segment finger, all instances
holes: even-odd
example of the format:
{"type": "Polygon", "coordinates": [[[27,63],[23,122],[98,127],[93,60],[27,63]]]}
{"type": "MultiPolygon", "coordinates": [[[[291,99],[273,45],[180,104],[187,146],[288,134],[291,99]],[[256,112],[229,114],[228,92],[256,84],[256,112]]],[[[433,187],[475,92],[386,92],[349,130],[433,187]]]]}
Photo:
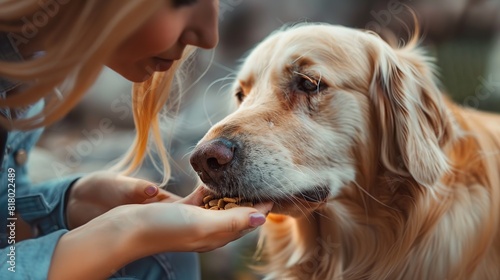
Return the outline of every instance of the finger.
{"type": "Polygon", "coordinates": [[[210,243],[205,245],[205,248],[201,247],[203,248],[200,251],[204,252],[211,251],[218,248],[223,247],[232,242],[242,237],[248,233],[256,229],[254,228],[240,232],[235,233],[233,232],[229,232],[219,233],[214,236],[210,237],[210,243]]]}
{"type": "Polygon", "coordinates": [[[207,211],[212,217],[212,224],[211,229],[215,232],[228,232],[239,233],[244,232],[250,229],[256,228],[264,224],[266,220],[266,216],[262,213],[253,208],[245,207],[241,207],[237,208],[233,208],[228,210],[220,211],[207,211]]]}
{"type": "Polygon", "coordinates": [[[182,197],[172,193],[160,188],[158,193],[155,197],[148,199],[147,199],[143,202],[144,204],[148,203],[157,202],[163,202],[172,203],[178,201],[182,199],[182,197]]]}
{"type": "Polygon", "coordinates": [[[197,206],[202,205],[203,198],[210,192],[203,186],[198,186],[194,191],[184,198],[183,198],[176,202],[180,203],[193,205],[197,206]]]}
{"type": "Polygon", "coordinates": [[[127,200],[125,203],[142,203],[149,199],[156,197],[160,192],[160,188],[156,185],[148,181],[140,179],[129,177],[123,176],[116,178],[123,183],[120,186],[124,192],[127,200]]]}

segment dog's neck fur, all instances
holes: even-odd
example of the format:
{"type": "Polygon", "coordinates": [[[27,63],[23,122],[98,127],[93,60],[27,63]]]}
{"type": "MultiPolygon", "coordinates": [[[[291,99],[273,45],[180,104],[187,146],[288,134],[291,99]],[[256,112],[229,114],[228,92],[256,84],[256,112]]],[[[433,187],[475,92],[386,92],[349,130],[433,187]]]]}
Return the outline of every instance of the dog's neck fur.
{"type": "Polygon", "coordinates": [[[378,163],[377,156],[364,154],[357,162],[368,163],[358,167],[357,185],[351,184],[325,206],[302,218],[281,217],[277,219],[270,218],[261,235],[265,242],[263,252],[268,261],[266,269],[268,278],[277,279],[500,279],[500,243],[498,231],[500,208],[500,161],[498,155],[487,156],[487,152],[500,152],[500,133],[479,139],[472,136],[479,129],[484,136],[486,130],[479,125],[480,113],[464,110],[448,104],[452,109],[458,124],[464,132],[463,136],[448,147],[448,156],[454,169],[440,181],[447,189],[431,190],[419,185],[413,180],[386,172],[378,163]],[[479,176],[487,172],[488,176],[479,176]]]}

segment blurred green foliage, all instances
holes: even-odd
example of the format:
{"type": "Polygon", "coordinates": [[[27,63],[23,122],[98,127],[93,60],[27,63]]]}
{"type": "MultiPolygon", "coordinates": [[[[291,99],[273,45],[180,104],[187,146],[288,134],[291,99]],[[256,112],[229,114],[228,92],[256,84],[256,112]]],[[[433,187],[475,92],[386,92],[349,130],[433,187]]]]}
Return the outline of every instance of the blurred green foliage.
{"type": "Polygon", "coordinates": [[[458,103],[464,106],[484,110],[500,112],[500,98],[492,85],[495,83],[500,83],[500,77],[497,77],[487,71],[493,49],[493,41],[486,39],[481,40],[477,38],[471,39],[463,38],[445,42],[437,46],[436,51],[437,64],[439,68],[439,77],[443,84],[445,92],[450,96],[458,103]]]}

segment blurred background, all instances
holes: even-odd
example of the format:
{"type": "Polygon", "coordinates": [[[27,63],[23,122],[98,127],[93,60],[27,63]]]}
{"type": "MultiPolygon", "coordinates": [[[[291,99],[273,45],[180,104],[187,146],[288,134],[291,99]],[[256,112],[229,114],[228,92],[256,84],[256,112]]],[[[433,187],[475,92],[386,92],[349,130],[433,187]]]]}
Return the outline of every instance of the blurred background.
{"type": "MultiPolygon", "coordinates": [[[[307,0],[220,0],[220,44],[214,51],[198,51],[191,71],[178,115],[174,120],[164,119],[166,143],[169,147],[172,160],[173,176],[166,190],[182,195],[189,193],[197,185],[197,179],[189,164],[190,152],[198,141],[211,126],[234,109],[230,88],[241,60],[249,50],[274,30],[286,24],[301,22],[323,22],[376,31],[384,37],[408,38],[408,30],[414,30],[413,18],[406,7],[410,7],[417,16],[424,34],[423,43],[431,56],[436,57],[443,90],[462,106],[492,111],[500,111],[500,0],[307,0]]],[[[134,136],[134,131],[130,103],[131,84],[106,68],[98,81],[78,107],[63,120],[47,129],[29,161],[32,179],[38,181],[79,172],[90,172],[105,169],[128,149],[134,136]],[[112,124],[106,129],[102,129],[103,123],[112,124]]],[[[201,254],[203,279],[261,279],[247,267],[252,261],[257,233],[256,232],[213,252],[201,254]]],[[[147,161],[137,176],[158,182],[162,180],[162,174],[155,170],[152,163],[147,161]]]]}

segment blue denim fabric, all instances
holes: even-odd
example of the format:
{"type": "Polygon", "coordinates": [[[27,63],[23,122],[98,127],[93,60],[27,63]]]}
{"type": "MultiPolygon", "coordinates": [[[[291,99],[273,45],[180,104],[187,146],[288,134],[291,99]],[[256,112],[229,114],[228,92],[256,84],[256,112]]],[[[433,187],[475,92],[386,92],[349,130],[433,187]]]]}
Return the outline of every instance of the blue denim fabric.
{"type": "MultiPolygon", "coordinates": [[[[13,131],[8,133],[3,157],[0,162],[0,249],[0,279],[42,279],[46,278],[50,264],[51,256],[56,245],[61,235],[67,232],[64,220],[64,209],[61,200],[76,177],[72,177],[46,183],[34,187],[30,182],[26,165],[17,164],[15,158],[16,152],[22,149],[29,153],[41,134],[43,129],[39,129],[27,132],[13,131]],[[8,207],[8,187],[9,183],[15,186],[9,188],[15,191],[15,207],[14,212],[30,223],[33,229],[38,231],[39,238],[13,244],[14,239],[8,238],[11,232],[7,225],[17,221],[7,219],[11,217],[8,207]],[[12,258],[8,254],[12,254],[11,246],[15,246],[15,273],[8,270],[11,265],[8,261],[12,258]],[[14,181],[9,181],[8,173],[15,174],[14,181]],[[14,172],[9,172],[10,168],[14,172]]],[[[25,117],[29,117],[39,112],[43,107],[43,103],[41,102],[30,108],[25,117]]]]}
{"type": "Polygon", "coordinates": [[[198,255],[195,253],[189,253],[167,253],[159,254],[141,259],[127,265],[113,275],[110,279],[115,280],[126,280],[124,279],[136,280],[197,280],[201,279],[198,255]]]}
{"type": "Polygon", "coordinates": [[[68,231],[66,230],[59,230],[50,234],[33,239],[26,240],[15,244],[15,271],[11,271],[7,270],[12,267],[8,262],[10,258],[7,254],[11,254],[10,246],[0,250],[1,258],[2,262],[0,264],[0,279],[19,280],[31,279],[36,280],[42,280],[47,279],[48,272],[50,265],[51,257],[54,251],[56,245],[60,237],[68,231]]]}

